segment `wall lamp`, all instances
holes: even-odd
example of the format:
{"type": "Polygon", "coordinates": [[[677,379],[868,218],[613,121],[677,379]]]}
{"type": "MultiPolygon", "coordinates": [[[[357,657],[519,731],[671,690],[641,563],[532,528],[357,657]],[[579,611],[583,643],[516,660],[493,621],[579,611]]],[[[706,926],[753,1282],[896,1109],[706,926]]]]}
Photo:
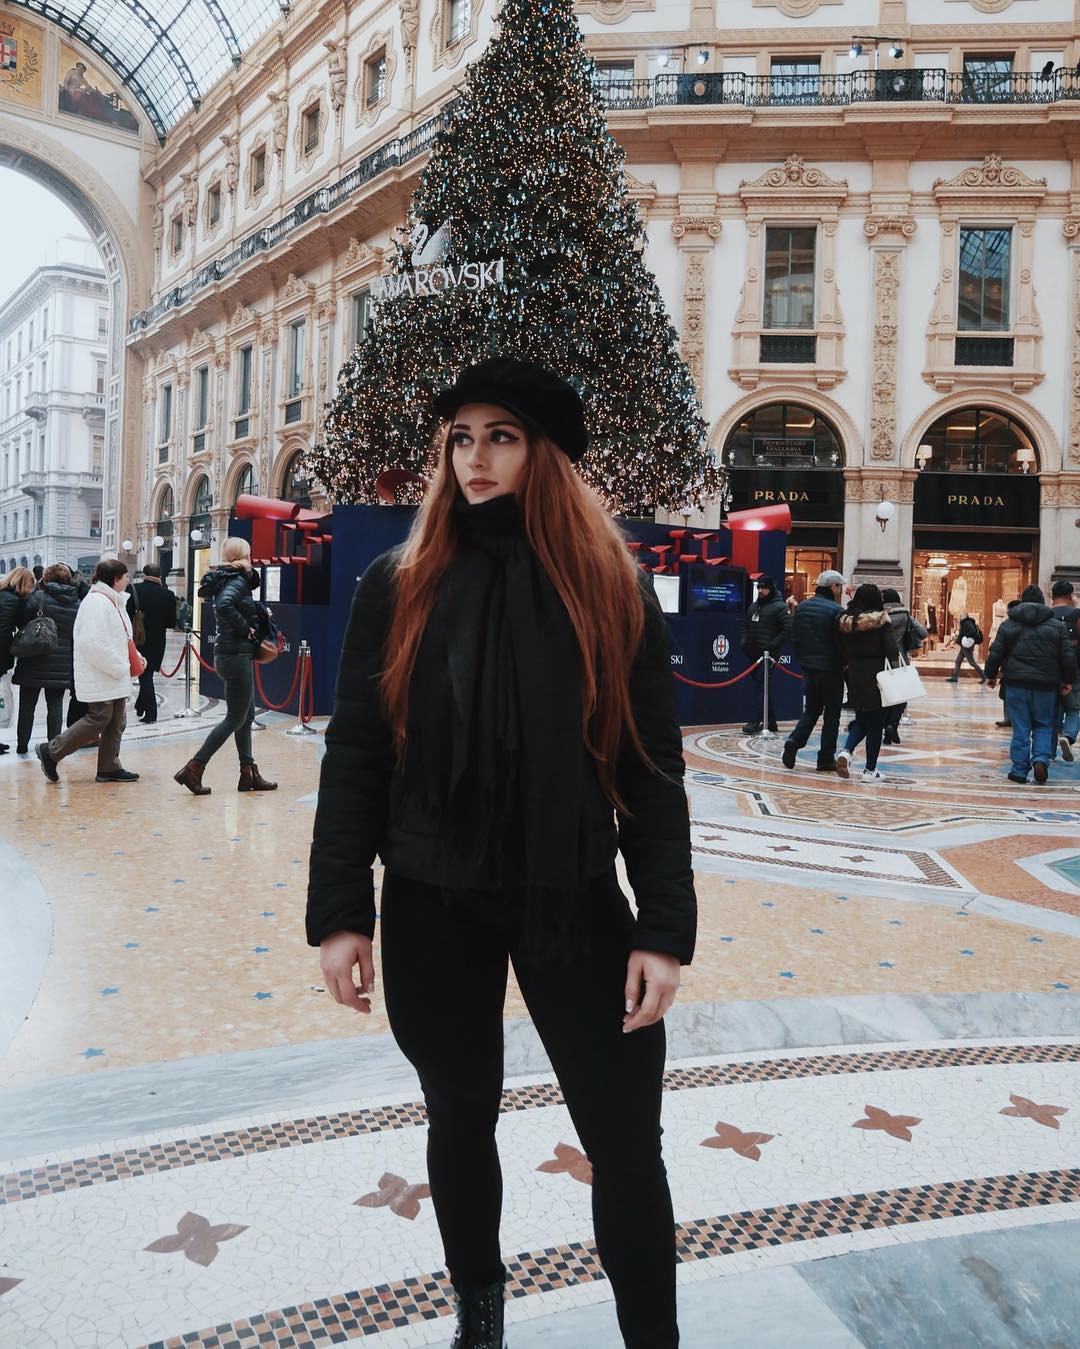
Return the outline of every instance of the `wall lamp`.
{"type": "Polygon", "coordinates": [[[871,35],[854,35],[850,46],[849,54],[852,59],[858,59],[863,53],[865,44],[872,45],[876,54],[881,44],[889,42],[889,54],[894,60],[898,60],[904,56],[904,49],[902,39],[892,37],[871,35]]]}
{"type": "Polygon", "coordinates": [[[875,517],[883,534],[885,532],[890,521],[895,518],[897,511],[895,504],[888,500],[883,498],[876,510],[875,517]]]}
{"type": "Polygon", "coordinates": [[[925,470],[933,455],[933,447],[927,443],[919,444],[916,454],[916,462],[920,470],[925,470]]]}

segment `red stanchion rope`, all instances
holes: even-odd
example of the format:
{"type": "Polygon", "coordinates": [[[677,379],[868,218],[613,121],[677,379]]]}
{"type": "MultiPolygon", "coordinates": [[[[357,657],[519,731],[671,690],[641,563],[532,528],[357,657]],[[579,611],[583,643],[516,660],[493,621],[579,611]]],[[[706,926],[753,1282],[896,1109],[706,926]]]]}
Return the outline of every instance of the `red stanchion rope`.
{"type": "Polygon", "coordinates": [[[192,644],[192,650],[195,655],[200,666],[209,673],[217,673],[213,665],[206,662],[197,648],[192,644]]]}
{"type": "Polygon", "coordinates": [[[184,645],[181,651],[179,659],[173,671],[169,672],[162,670],[158,671],[164,678],[169,679],[173,678],[179,671],[184,662],[188,647],[191,645],[189,641],[185,641],[184,645]]]}
{"type": "Polygon", "coordinates": [[[804,680],[804,676],[783,666],[777,662],[774,662],[774,667],[789,677],[800,681],[804,680]]]}
{"type": "Polygon", "coordinates": [[[273,702],[268,698],[262,685],[260,668],[257,662],[254,666],[255,683],[261,701],[268,709],[280,712],[285,710],[300,686],[301,662],[298,658],[294,671],[292,683],[284,701],[279,704],[273,702]]]}
{"type": "Polygon", "coordinates": [[[720,689],[732,686],[749,676],[763,663],[760,659],[745,671],[732,679],[718,683],[705,683],[693,680],[676,672],[673,672],[676,679],[690,686],[702,689],[720,689]]]}

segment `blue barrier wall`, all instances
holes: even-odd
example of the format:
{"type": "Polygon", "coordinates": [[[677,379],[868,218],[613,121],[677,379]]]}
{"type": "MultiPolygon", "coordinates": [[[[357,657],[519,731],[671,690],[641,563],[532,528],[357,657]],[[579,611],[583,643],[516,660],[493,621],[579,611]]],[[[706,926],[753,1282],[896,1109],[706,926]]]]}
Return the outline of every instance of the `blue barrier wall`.
{"type": "MultiPolygon", "coordinates": [[[[331,712],[337,667],[356,583],[374,558],[404,540],[414,515],[413,507],[341,506],[334,508],[329,566],[330,605],[272,603],[274,618],[287,636],[288,650],[276,663],[260,668],[261,681],[270,702],[280,702],[290,689],[300,640],[306,638],[313,653],[314,695],[317,716],[331,712]]],[[[753,675],[726,689],[701,689],[682,681],[723,684],[747,670],[749,664],[739,646],[740,614],[703,613],[668,616],[673,671],[677,677],[678,712],[681,725],[712,725],[761,719],[761,687],[753,675]]],[[[770,696],[774,713],[781,721],[797,718],[801,709],[801,681],[780,673],[773,673],[770,696]]],[[[770,532],[759,535],[759,570],[780,581],[784,575],[786,535],[770,532]]],[[[668,543],[670,526],[630,520],[619,522],[629,535],[646,543],[668,543]]],[[[204,606],[203,654],[211,661],[214,637],[212,606],[204,606]]],[[[199,687],[205,696],[222,697],[220,680],[203,670],[199,687]]],[[[730,553],[730,534],[719,530],[718,538],[708,544],[711,557],[730,553]]],[[[787,670],[799,671],[789,651],[781,659],[787,670]]],[[[244,522],[234,522],[234,533],[245,534],[244,522]]],[[[287,710],[296,711],[295,696],[287,710]]]]}

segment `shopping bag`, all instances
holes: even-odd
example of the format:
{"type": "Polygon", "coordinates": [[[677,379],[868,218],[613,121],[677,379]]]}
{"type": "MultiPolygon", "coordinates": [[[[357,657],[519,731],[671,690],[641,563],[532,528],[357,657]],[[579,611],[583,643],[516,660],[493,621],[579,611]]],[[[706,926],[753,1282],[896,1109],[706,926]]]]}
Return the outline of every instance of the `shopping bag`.
{"type": "Polygon", "coordinates": [[[5,672],[0,678],[0,728],[9,728],[14,720],[14,694],[10,674],[5,672]]]}
{"type": "Polygon", "coordinates": [[[887,663],[885,668],[876,675],[881,698],[882,707],[891,707],[917,700],[927,696],[918,671],[914,665],[892,665],[887,663]]]}

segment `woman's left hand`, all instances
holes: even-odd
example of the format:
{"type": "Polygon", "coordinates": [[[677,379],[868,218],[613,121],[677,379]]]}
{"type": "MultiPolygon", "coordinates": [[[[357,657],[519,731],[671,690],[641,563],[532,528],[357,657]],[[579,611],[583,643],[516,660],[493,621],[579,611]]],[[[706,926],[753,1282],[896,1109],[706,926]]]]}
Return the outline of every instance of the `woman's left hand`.
{"type": "Polygon", "coordinates": [[[625,990],[626,1006],[623,1029],[627,1034],[660,1021],[673,1004],[680,985],[680,963],[677,957],[656,952],[636,950],[630,953],[625,990]]]}

